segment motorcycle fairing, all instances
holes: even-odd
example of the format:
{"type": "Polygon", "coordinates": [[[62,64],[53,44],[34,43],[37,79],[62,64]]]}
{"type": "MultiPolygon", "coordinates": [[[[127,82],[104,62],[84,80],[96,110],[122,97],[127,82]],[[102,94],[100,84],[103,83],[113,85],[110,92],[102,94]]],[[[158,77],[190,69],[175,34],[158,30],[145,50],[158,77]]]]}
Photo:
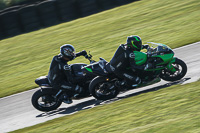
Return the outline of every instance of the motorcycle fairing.
{"type": "Polygon", "coordinates": [[[40,86],[50,86],[47,76],[42,76],[38,78],[35,80],[35,83],[39,85],[40,86]]]}
{"type": "Polygon", "coordinates": [[[161,58],[163,62],[162,62],[156,65],[161,65],[169,63],[173,58],[174,54],[172,53],[170,54],[164,54],[152,56],[152,57],[156,57],[161,58]]]}
{"type": "Polygon", "coordinates": [[[144,64],[147,60],[147,54],[142,52],[136,51],[134,51],[135,57],[135,59],[136,65],[140,65],[144,64]]]}
{"type": "Polygon", "coordinates": [[[172,72],[176,72],[176,70],[172,64],[173,63],[177,60],[175,59],[177,58],[173,57],[169,64],[166,66],[167,69],[172,72]]]}
{"type": "Polygon", "coordinates": [[[86,66],[88,64],[79,63],[74,64],[70,65],[71,70],[72,74],[76,77],[82,77],[83,76],[82,67],[86,66]]]}
{"type": "Polygon", "coordinates": [[[93,73],[95,75],[103,75],[101,76],[107,75],[107,70],[106,72],[105,67],[107,62],[102,58],[100,58],[100,61],[94,63],[83,67],[84,68],[83,71],[85,74],[93,73]]]}

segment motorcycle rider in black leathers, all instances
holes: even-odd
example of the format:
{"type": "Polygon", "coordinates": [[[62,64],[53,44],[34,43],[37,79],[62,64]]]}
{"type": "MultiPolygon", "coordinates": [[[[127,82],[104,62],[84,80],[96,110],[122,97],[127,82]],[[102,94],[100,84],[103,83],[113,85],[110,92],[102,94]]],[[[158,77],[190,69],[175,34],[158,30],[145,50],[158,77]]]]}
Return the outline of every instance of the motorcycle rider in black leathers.
{"type": "Polygon", "coordinates": [[[146,49],[150,46],[148,45],[142,45],[142,41],[140,37],[135,35],[127,37],[127,43],[125,44],[121,44],[118,48],[110,62],[110,67],[113,72],[119,77],[122,79],[126,80],[124,81],[117,81],[115,85],[119,87],[123,85],[127,85],[133,87],[139,86],[137,85],[141,83],[141,81],[140,77],[136,76],[134,72],[135,72],[138,70],[144,70],[148,68],[149,68],[150,65],[149,64],[141,65],[136,65],[135,58],[136,54],[135,56],[134,51],[141,51],[139,50],[146,48],[146,49]],[[130,67],[132,69],[126,69],[126,68],[130,67]]]}
{"type": "Polygon", "coordinates": [[[87,54],[88,53],[84,50],[78,53],[75,53],[75,49],[72,45],[68,44],[66,44],[60,47],[60,54],[53,57],[50,67],[49,72],[47,77],[50,84],[54,89],[62,89],[66,91],[67,93],[68,94],[64,93],[63,97],[63,101],[68,104],[72,103],[72,101],[70,97],[75,93],[80,93],[82,89],[80,86],[76,85],[73,84],[73,83],[76,79],[73,77],[72,76],[69,65],[67,64],[68,62],[73,60],[77,57],[82,56],[86,56],[87,54]]]}

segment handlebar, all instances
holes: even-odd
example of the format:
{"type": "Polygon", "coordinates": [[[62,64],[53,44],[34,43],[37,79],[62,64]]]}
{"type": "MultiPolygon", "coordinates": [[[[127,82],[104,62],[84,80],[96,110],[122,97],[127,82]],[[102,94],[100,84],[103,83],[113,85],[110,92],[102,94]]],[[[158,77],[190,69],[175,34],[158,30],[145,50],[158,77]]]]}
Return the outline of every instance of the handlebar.
{"type": "Polygon", "coordinates": [[[148,47],[147,52],[147,56],[150,57],[154,54],[155,54],[157,49],[152,47],[148,47]]]}
{"type": "MultiPolygon", "coordinates": [[[[88,55],[84,55],[86,56],[84,57],[90,61],[90,64],[95,63],[93,62],[97,62],[92,59],[92,55],[89,53],[88,55]]],[[[90,51],[89,50],[89,52],[90,52],[90,51]]]]}
{"type": "Polygon", "coordinates": [[[149,47],[147,50],[148,55],[149,54],[152,54],[156,52],[157,49],[155,48],[149,47]]]}

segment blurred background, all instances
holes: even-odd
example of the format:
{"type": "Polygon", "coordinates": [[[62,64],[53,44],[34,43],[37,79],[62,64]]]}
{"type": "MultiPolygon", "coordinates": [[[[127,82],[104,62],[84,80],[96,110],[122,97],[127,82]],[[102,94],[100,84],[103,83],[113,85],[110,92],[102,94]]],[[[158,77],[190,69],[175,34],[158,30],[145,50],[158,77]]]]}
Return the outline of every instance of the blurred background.
{"type": "Polygon", "coordinates": [[[83,17],[112,8],[118,6],[132,2],[137,0],[0,0],[0,35],[1,33],[0,39],[1,39],[17,35],[39,29],[43,27],[46,27],[61,23],[62,22],[70,21],[78,18],[83,17]]]}

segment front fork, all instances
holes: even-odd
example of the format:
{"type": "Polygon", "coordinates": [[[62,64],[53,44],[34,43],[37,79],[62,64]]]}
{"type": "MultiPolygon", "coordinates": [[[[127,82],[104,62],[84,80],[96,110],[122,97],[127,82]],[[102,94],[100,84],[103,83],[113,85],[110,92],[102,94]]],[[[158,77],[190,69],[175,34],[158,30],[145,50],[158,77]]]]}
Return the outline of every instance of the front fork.
{"type": "Polygon", "coordinates": [[[59,90],[59,91],[55,96],[54,98],[57,98],[63,91],[64,90],[59,90]]]}
{"type": "Polygon", "coordinates": [[[173,64],[176,60],[175,56],[166,67],[169,72],[171,73],[175,73],[176,71],[176,70],[172,64],[172,62],[173,64]]]}

